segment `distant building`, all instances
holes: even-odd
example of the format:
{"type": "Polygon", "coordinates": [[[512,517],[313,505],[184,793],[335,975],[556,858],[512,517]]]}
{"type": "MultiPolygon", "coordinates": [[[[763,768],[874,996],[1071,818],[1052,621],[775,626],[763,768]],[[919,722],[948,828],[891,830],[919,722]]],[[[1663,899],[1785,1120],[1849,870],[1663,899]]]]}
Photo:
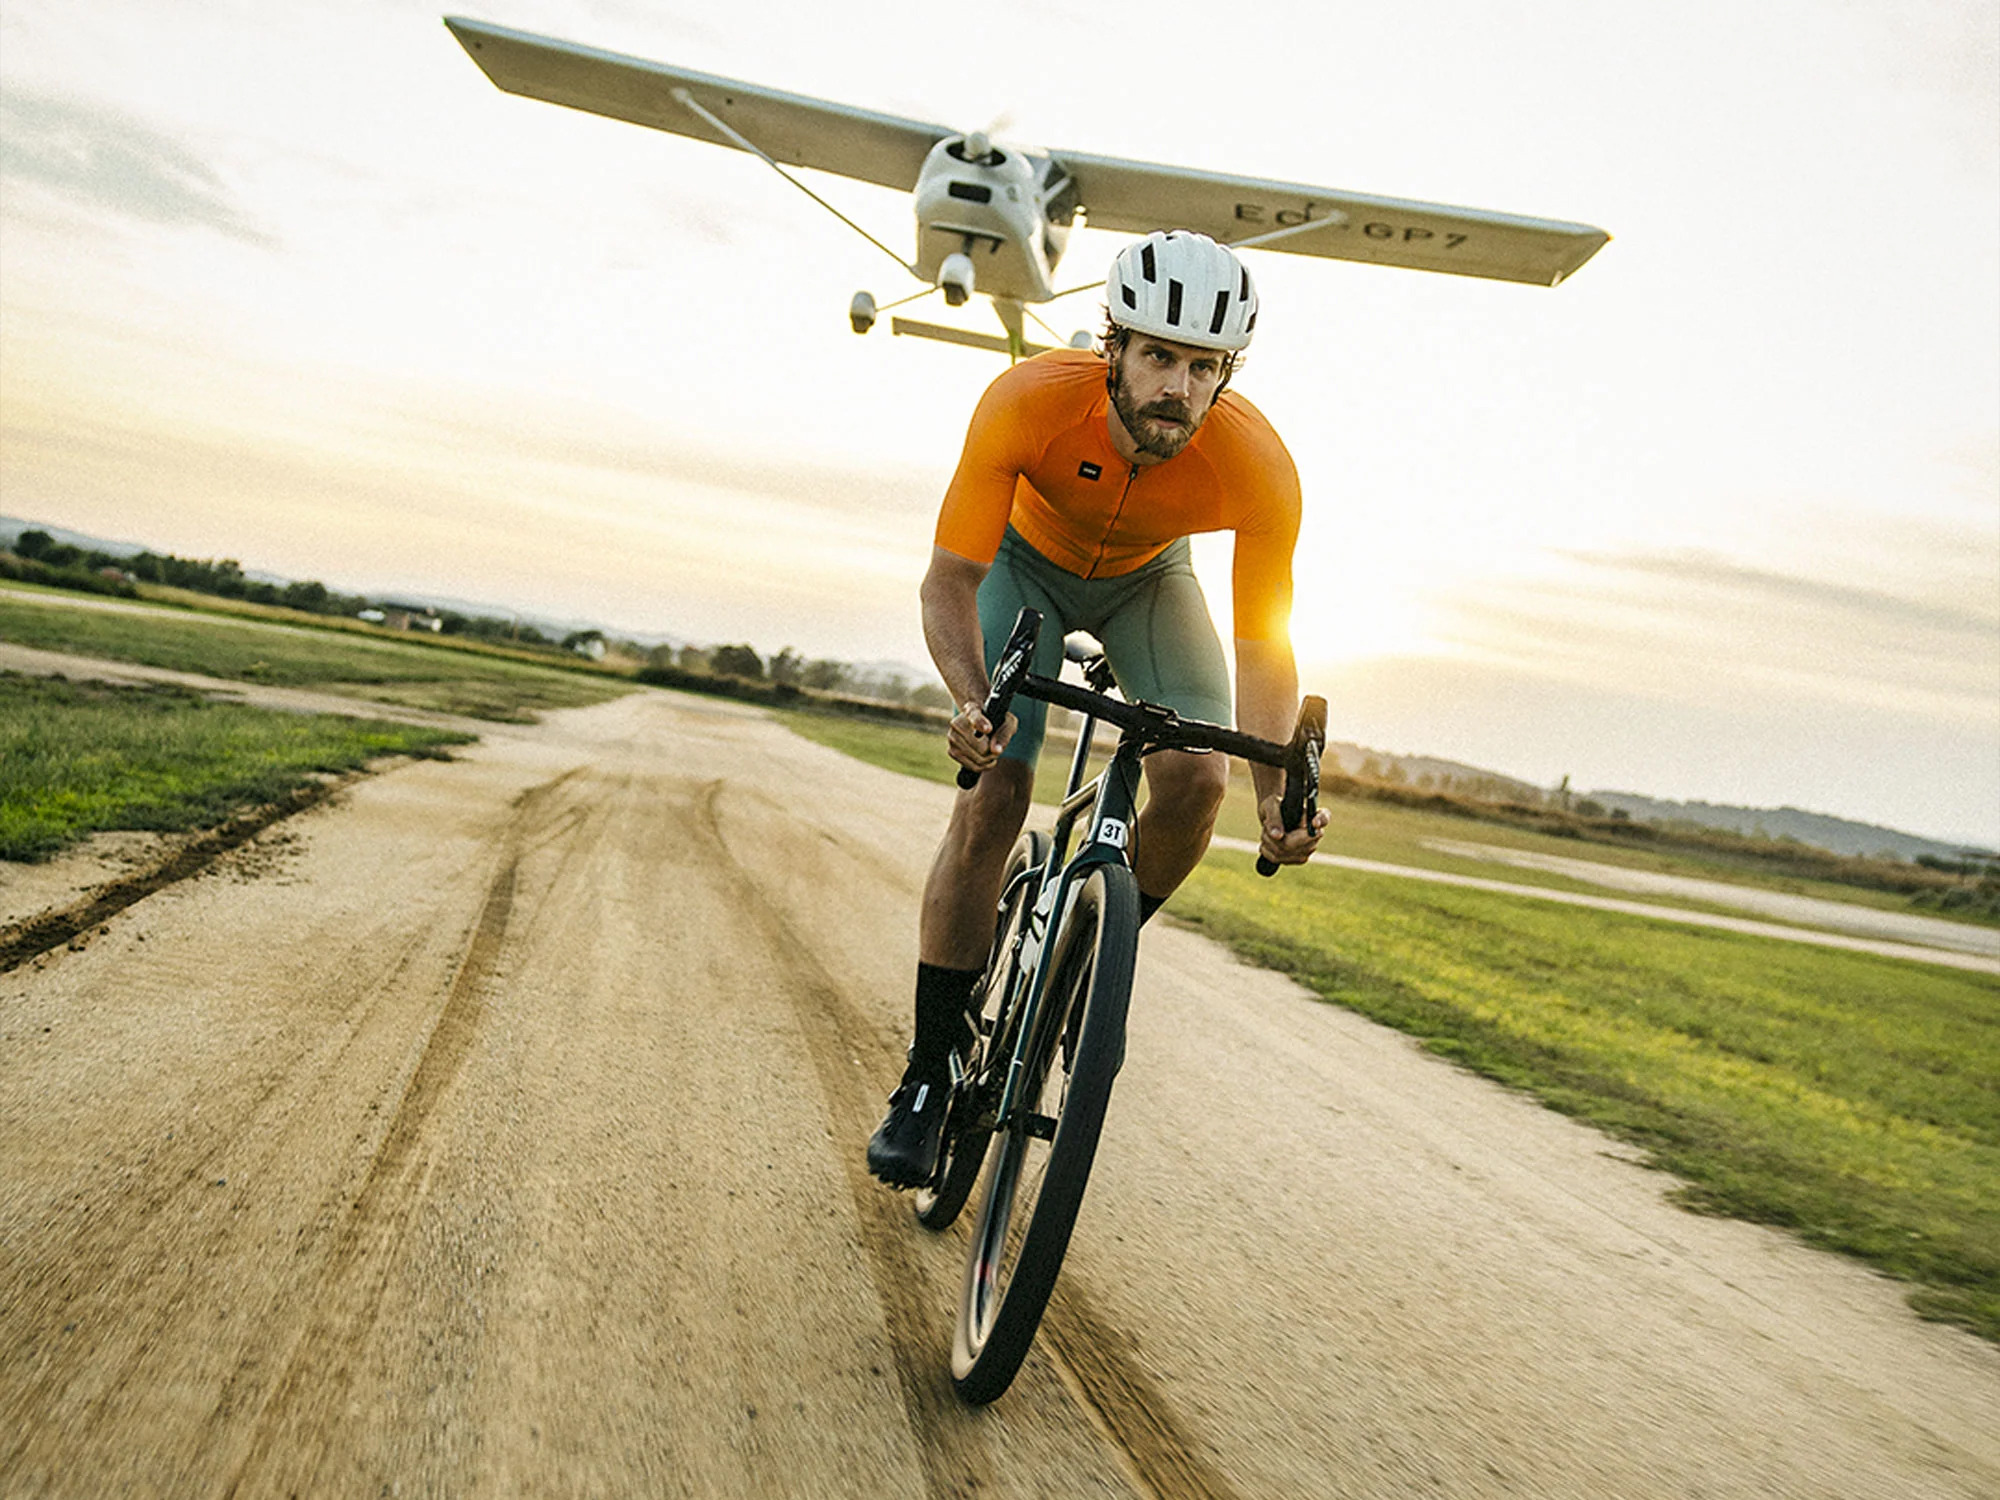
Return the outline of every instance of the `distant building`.
{"type": "Polygon", "coordinates": [[[397,630],[419,630],[441,634],[444,620],[435,612],[427,607],[386,603],[378,609],[360,611],[359,618],[397,630]]]}

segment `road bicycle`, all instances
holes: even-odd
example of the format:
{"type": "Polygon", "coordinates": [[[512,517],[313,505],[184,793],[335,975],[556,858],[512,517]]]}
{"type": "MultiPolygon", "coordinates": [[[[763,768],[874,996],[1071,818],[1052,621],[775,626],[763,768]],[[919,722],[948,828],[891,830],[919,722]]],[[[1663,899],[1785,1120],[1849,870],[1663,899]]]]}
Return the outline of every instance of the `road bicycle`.
{"type": "MultiPolygon", "coordinates": [[[[952,1370],[956,1391],[970,1405],[991,1402],[1008,1388],[1034,1340],[1070,1240],[1125,1047],[1125,1027],[1139,930],[1139,900],[1131,863],[1142,756],[1158,749],[1217,751],[1286,770],[1284,826],[1295,829],[1315,815],[1326,703],[1306,698],[1290,744],[1280,744],[1121,697],[1101,648],[1087,637],[1071,637],[1065,655],[1081,667],[1085,688],[1028,672],[1043,617],[1024,608],[998,661],[984,714],[999,725],[1017,693],[1083,714],[1063,800],[1049,831],[1024,831],[1008,858],[987,970],[975,991],[976,1023],[968,1058],[955,1060],[940,1157],[932,1178],[915,1193],[915,1215],[926,1228],[940,1232],[956,1220],[983,1175],[986,1189],[972,1229],[954,1339],[952,1370]],[[1093,738],[1100,722],[1122,731],[1107,766],[1086,780],[1093,738]]],[[[960,786],[974,785],[978,773],[961,770],[960,786]]],[[[1273,874],[1278,866],[1260,856],[1259,873],[1273,874]]]]}

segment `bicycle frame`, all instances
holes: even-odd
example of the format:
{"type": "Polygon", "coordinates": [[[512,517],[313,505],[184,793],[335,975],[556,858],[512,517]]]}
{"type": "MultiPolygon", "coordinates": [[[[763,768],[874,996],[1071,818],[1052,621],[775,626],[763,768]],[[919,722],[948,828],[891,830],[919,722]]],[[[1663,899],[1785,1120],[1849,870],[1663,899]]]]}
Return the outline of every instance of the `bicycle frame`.
{"type": "MultiPolygon", "coordinates": [[[[1183,720],[1168,707],[1107,697],[1115,682],[1101,653],[1084,666],[1090,691],[1029,673],[1028,666],[1043,619],[1039,611],[1023,608],[999,657],[985,709],[988,720],[999,723],[1015,693],[1071,708],[1083,715],[1063,800],[1052,831],[1049,854],[1040,869],[1017,877],[1038,881],[1037,895],[1016,940],[1027,951],[1014,967],[1013,989],[1001,998],[991,1045],[1008,1051],[1007,1071],[990,1121],[982,1115],[981,1126],[1005,1131],[1016,1123],[1023,1081],[1033,1060],[1029,1052],[1049,978],[1043,961],[1048,937],[1059,930],[1072,889],[1099,863],[1130,863],[1142,759],[1150,747],[1218,750],[1287,769],[1284,817],[1289,828],[1311,819],[1318,783],[1318,753],[1324,738],[1325,700],[1306,698],[1290,745],[1278,745],[1216,725],[1183,720]],[[1084,781],[1097,725],[1107,718],[1122,729],[1109,765],[1094,778],[1084,781]],[[1073,857],[1067,852],[1087,808],[1090,816],[1088,835],[1073,857]]],[[[961,789],[976,785],[978,773],[962,768],[957,779],[961,789]]],[[[1278,867],[1260,859],[1259,872],[1269,876],[1278,867]]],[[[990,1079],[994,1057],[989,1052],[982,1069],[990,1079]]]]}
{"type": "Polygon", "coordinates": [[[1148,741],[1142,730],[1125,730],[1109,764],[1090,781],[1083,780],[1099,719],[1087,713],[1078,734],[1064,798],[1052,827],[1048,860],[1033,877],[1038,879],[1038,895],[1017,939],[1030,954],[1015,970],[1015,986],[1027,985],[1026,993],[1004,996],[1000,1014],[1011,1034],[1007,1071],[995,1112],[996,1129],[1011,1128],[1019,1111],[1021,1086],[1030,1062],[1028,1052],[1049,980],[1049,969],[1042,961],[1048,936],[1057,930],[1071,890],[1098,863],[1129,863],[1143,753],[1148,741]],[[1089,835],[1072,858],[1068,852],[1079,821],[1089,811],[1089,835]]]}
{"type": "MultiPolygon", "coordinates": [[[[1023,608],[997,663],[983,710],[989,723],[1000,724],[1016,693],[1074,710],[1082,717],[1064,794],[1046,839],[1039,830],[1018,840],[1006,863],[1016,872],[1001,895],[986,982],[1007,987],[980,991],[978,1045],[971,1075],[955,1070],[947,1145],[917,1203],[918,1220],[935,1231],[952,1222],[980,1177],[987,1183],[966,1265],[952,1360],[958,1394],[977,1405],[994,1399],[1008,1387],[1033,1341],[1066,1252],[1124,1049],[1141,903],[1133,869],[1142,757],[1155,749],[1221,752],[1285,770],[1284,825],[1293,829],[1313,821],[1325,702],[1306,699],[1289,746],[1114,695],[1115,680],[1101,653],[1084,660],[1085,689],[1029,672],[1042,616],[1023,608]],[[1107,765],[1087,780],[1093,741],[1102,722],[1122,731],[1107,765]]],[[[974,788],[980,773],[962,766],[958,784],[974,788]]],[[[1259,858],[1259,872],[1273,873],[1277,863],[1259,858]]]]}

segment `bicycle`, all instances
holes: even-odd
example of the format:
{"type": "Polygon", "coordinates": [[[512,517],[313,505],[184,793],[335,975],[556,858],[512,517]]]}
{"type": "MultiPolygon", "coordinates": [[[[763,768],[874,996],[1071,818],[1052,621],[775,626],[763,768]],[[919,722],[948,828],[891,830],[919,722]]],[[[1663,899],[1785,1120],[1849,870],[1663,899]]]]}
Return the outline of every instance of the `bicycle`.
{"type": "MultiPolygon", "coordinates": [[[[1096,1150],[1114,1079],[1122,1063],[1139,923],[1138,893],[1131,862],[1141,758],[1154,749],[1214,750],[1285,769],[1284,826],[1295,829],[1315,816],[1325,700],[1306,697],[1290,744],[1281,744],[1110,695],[1117,685],[1101,649],[1065,650],[1086,678],[1084,688],[1027,671],[1043,618],[1023,608],[999,660],[984,711],[990,723],[1001,724],[1016,692],[1083,714],[1064,796],[1050,831],[1024,831],[1008,859],[968,1058],[955,1060],[941,1151],[933,1177],[915,1193],[915,1216],[929,1230],[942,1231],[955,1221],[983,1174],[987,1188],[973,1227],[951,1356],[954,1387],[967,1404],[986,1404],[1007,1390],[1031,1346],[1062,1265],[1096,1150]],[[1084,779],[1098,723],[1123,731],[1107,767],[1084,779]],[[1067,851],[1080,826],[1087,832],[1073,855],[1067,851]]],[[[1272,875],[1278,866],[1260,855],[1259,873],[1272,875]]],[[[960,786],[975,784],[977,772],[960,770],[960,786]]]]}

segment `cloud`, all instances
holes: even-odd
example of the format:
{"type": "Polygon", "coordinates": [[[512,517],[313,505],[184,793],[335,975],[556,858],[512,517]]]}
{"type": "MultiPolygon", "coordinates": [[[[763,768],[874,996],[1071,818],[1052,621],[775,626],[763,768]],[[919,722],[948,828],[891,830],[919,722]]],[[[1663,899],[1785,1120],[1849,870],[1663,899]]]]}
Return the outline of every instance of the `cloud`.
{"type": "Polygon", "coordinates": [[[0,93],[0,172],[13,179],[39,184],[83,205],[112,210],[150,223],[204,228],[257,245],[273,241],[238,209],[219,174],[187,146],[118,110],[86,100],[12,89],[0,93]]]}
{"type": "Polygon", "coordinates": [[[1750,567],[1712,553],[1685,551],[1658,553],[1610,554],[1577,551],[1561,554],[1598,571],[1643,580],[1676,593],[1713,600],[1731,600],[1757,610],[1781,610],[1841,619],[1858,626],[1922,631],[1943,636],[1964,636],[1990,643],[2000,624],[2000,611],[1990,606],[1983,610],[1933,598],[1918,598],[1852,584],[1750,567]]]}
{"type": "Polygon", "coordinates": [[[1385,658],[1302,668],[1302,678],[1335,705],[1335,736],[1385,750],[1445,756],[1551,787],[1566,774],[1578,788],[1625,788],[1656,796],[1764,807],[1792,805],[1946,839],[2000,848],[2000,759],[1993,754],[1995,723],[1930,719],[1885,705],[1820,696],[1749,697],[1727,701],[1666,702],[1641,683],[1614,680],[1560,681],[1531,666],[1434,657],[1385,658]]]}
{"type": "Polygon", "coordinates": [[[454,456],[478,451],[484,464],[502,472],[524,472],[545,477],[533,486],[573,504],[590,494],[642,495],[686,484],[736,497],[742,505],[735,523],[740,529],[757,501],[766,515],[783,512],[803,523],[831,524],[906,551],[914,542],[927,549],[931,526],[949,474],[911,463],[845,461],[774,447],[769,451],[748,453],[595,412],[593,419],[551,398],[532,410],[519,406],[468,413],[431,402],[399,409],[389,439],[408,455],[454,456]]]}
{"type": "Polygon", "coordinates": [[[1992,547],[1967,535],[1957,568],[1924,571],[1913,566],[1923,545],[1901,549],[1886,529],[1876,538],[1876,565],[1866,571],[1881,586],[1755,566],[1697,550],[1557,553],[1553,574],[1484,580],[1440,601],[1449,621],[1441,638],[1473,658],[1572,683],[1613,684],[1685,705],[1748,707],[1773,700],[1894,707],[1931,723],[1994,725],[1994,685],[2000,657],[2000,612],[1992,602],[1992,547]]]}

